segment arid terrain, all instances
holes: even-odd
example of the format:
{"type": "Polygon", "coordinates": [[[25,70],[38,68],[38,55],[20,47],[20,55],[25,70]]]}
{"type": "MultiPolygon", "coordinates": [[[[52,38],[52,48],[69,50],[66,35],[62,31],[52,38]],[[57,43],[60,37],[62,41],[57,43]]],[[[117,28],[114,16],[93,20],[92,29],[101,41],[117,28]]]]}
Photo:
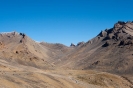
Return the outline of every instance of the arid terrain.
{"type": "Polygon", "coordinates": [[[12,32],[6,33],[0,33],[0,88],[133,88],[133,22],[126,22],[118,21],[112,28],[101,31],[97,36],[92,39],[85,42],[80,42],[76,45],[72,44],[69,47],[59,43],[53,44],[52,43],[40,42],[40,43],[33,40],[27,35],[23,33],[12,32]]]}
{"type": "Polygon", "coordinates": [[[39,69],[34,67],[19,65],[15,65],[17,64],[12,65],[9,63],[5,61],[1,60],[0,80],[0,88],[132,88],[132,84],[130,81],[125,78],[121,76],[114,75],[109,73],[96,71],[94,70],[47,70],[39,69]]]}

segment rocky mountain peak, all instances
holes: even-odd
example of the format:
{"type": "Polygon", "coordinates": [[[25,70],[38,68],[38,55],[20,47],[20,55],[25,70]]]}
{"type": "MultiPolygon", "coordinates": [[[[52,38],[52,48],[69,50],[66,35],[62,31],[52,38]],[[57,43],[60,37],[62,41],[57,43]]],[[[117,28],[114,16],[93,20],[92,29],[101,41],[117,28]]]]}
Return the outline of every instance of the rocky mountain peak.
{"type": "Polygon", "coordinates": [[[109,29],[105,29],[105,30],[100,32],[98,35],[98,37],[101,37],[105,42],[106,43],[102,46],[105,47],[115,44],[119,46],[124,45],[122,46],[129,45],[133,45],[133,37],[132,39],[133,35],[133,20],[132,22],[130,21],[126,22],[122,21],[118,21],[115,25],[114,23],[114,27],[109,29]]]}
{"type": "Polygon", "coordinates": [[[77,42],[77,46],[80,46],[86,43],[83,41],[78,43],[77,42]]]}
{"type": "Polygon", "coordinates": [[[118,21],[115,25],[114,23],[114,27],[110,29],[105,29],[105,30],[100,32],[98,36],[103,37],[105,37],[104,40],[110,39],[114,39],[118,40],[122,38],[122,37],[126,35],[126,37],[130,35],[133,36],[133,22],[129,21],[128,22],[118,21]]]}
{"type": "Polygon", "coordinates": [[[76,45],[72,43],[71,43],[70,47],[75,47],[76,45]]]}
{"type": "Polygon", "coordinates": [[[127,33],[126,29],[127,30],[129,31],[133,30],[133,22],[129,21],[125,22],[123,21],[119,21],[114,25],[113,30],[113,32],[116,32],[114,33],[119,32],[126,32],[127,33]]]}

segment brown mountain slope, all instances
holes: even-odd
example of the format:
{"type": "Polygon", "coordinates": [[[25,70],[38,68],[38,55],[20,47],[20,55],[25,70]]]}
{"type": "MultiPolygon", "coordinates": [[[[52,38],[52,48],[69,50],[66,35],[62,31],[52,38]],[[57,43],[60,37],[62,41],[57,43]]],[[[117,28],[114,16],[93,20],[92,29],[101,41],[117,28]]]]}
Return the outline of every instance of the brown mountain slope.
{"type": "Polygon", "coordinates": [[[133,72],[133,51],[133,22],[123,22],[119,21],[119,22],[115,24],[113,28],[109,29],[107,29],[104,31],[103,31],[97,36],[91,40],[80,46],[75,47],[75,50],[67,55],[67,57],[62,57],[61,59],[62,63],[58,62],[56,62],[57,64],[61,68],[63,67],[69,69],[95,69],[99,70],[104,71],[115,73],[124,74],[132,74],[133,72]]]}
{"type": "Polygon", "coordinates": [[[67,54],[73,50],[75,49],[72,47],[68,47],[62,44],[58,43],[53,44],[51,43],[41,42],[40,45],[42,45],[45,49],[47,47],[52,53],[54,56],[52,57],[53,58],[48,61],[51,62],[54,64],[55,61],[60,61],[60,58],[67,56],[67,54]]]}
{"type": "Polygon", "coordinates": [[[50,60],[54,58],[52,57],[57,57],[57,54],[60,54],[55,52],[56,51],[51,51],[49,48],[49,47],[42,46],[42,45],[34,41],[25,35],[26,34],[20,33],[20,34],[16,32],[13,32],[9,33],[1,33],[0,36],[0,58],[4,60],[6,60],[12,63],[17,63],[19,64],[32,66],[42,68],[49,69],[47,68],[52,68],[52,64],[49,62],[47,61],[51,61],[50,60]]]}
{"type": "Polygon", "coordinates": [[[40,43],[36,42],[30,38],[26,35],[22,33],[12,32],[8,33],[0,33],[0,57],[1,59],[9,61],[9,62],[23,65],[27,65],[36,67],[44,69],[53,69],[55,68],[54,61],[58,61],[61,57],[65,56],[66,53],[74,49],[69,47],[68,47],[62,44],[53,44],[42,42],[40,43]]]}
{"type": "MultiPolygon", "coordinates": [[[[3,53],[5,54],[1,53],[0,62],[0,87],[3,88],[129,88],[133,87],[132,83],[125,78],[115,75],[104,72],[93,71],[89,70],[60,70],[48,70],[52,68],[50,68],[49,64],[45,63],[42,65],[46,68],[44,69],[41,68],[42,64],[40,62],[44,63],[41,61],[40,57],[36,58],[37,59],[34,63],[34,59],[29,62],[30,61],[26,60],[32,57],[32,55],[37,57],[38,53],[34,54],[36,52],[31,52],[34,48],[33,49],[32,45],[26,49],[24,48],[20,48],[23,46],[28,46],[29,44],[30,43],[34,45],[34,41],[31,41],[27,38],[21,45],[19,41],[18,43],[16,40],[20,40],[22,38],[18,33],[17,36],[14,43],[12,44],[9,43],[3,42],[2,38],[1,41],[1,50],[5,52],[3,53]],[[13,46],[13,48],[9,47],[8,43],[12,46],[13,46]],[[28,40],[29,43],[25,42],[28,40]],[[23,50],[27,50],[28,54],[27,52],[23,50]],[[31,46],[32,48],[30,51],[31,46]],[[10,50],[11,48],[12,50],[12,51],[10,50]],[[16,52],[11,52],[14,51],[16,52]],[[11,55],[12,57],[9,56],[11,55]],[[17,53],[16,51],[17,49],[17,53]]],[[[5,37],[3,37],[4,39],[7,35],[7,34],[1,35],[5,37]]],[[[36,50],[36,46],[37,47],[39,48],[38,43],[35,47],[36,50]]]]}

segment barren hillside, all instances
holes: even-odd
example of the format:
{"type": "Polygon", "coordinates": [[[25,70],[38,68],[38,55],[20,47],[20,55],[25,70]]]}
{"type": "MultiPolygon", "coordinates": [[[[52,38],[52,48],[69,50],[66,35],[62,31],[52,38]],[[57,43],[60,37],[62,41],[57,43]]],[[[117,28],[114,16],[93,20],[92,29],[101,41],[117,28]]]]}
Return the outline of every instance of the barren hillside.
{"type": "Polygon", "coordinates": [[[97,70],[110,72],[120,74],[132,74],[133,72],[133,51],[133,22],[123,22],[119,21],[119,22],[115,24],[113,28],[102,31],[94,38],[85,43],[80,46],[75,46],[75,50],[72,52],[66,57],[61,58],[62,63],[58,62],[57,63],[57,64],[66,68],[77,69],[95,69],[97,70]]]}
{"type": "Polygon", "coordinates": [[[115,24],[113,28],[102,31],[95,37],[87,42],[80,42],[76,45],[73,44],[69,47],[58,43],[54,44],[43,42],[40,43],[36,42],[23,33],[12,32],[8,33],[0,33],[0,88],[133,88],[133,58],[133,22],[124,22],[120,21],[115,24]]]}

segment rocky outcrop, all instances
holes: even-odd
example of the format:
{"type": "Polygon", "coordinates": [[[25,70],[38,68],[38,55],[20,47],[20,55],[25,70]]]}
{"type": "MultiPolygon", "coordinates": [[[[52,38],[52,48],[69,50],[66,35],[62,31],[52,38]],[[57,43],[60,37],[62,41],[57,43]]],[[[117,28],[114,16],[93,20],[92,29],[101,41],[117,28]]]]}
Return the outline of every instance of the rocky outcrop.
{"type": "Polygon", "coordinates": [[[118,21],[114,26],[115,31],[116,31],[120,28],[122,28],[126,23],[122,21],[118,21]]]}
{"type": "Polygon", "coordinates": [[[76,45],[72,43],[71,43],[70,47],[75,47],[76,45]]]}
{"type": "Polygon", "coordinates": [[[23,37],[21,38],[25,38],[26,35],[24,33],[20,33],[20,35],[23,37]]]}
{"type": "Polygon", "coordinates": [[[0,48],[4,48],[5,44],[4,46],[3,42],[0,42],[0,48]]]}
{"type": "Polygon", "coordinates": [[[106,29],[106,30],[101,32],[99,35],[100,37],[104,37],[103,41],[109,40],[113,40],[118,41],[125,40],[127,37],[131,39],[132,34],[133,36],[132,30],[132,26],[133,24],[129,22],[118,21],[114,26],[114,27],[110,29],[106,29]]]}
{"type": "Polygon", "coordinates": [[[79,46],[84,45],[86,43],[84,42],[80,42],[76,45],[79,46]]]}
{"type": "Polygon", "coordinates": [[[133,41],[131,40],[122,40],[121,42],[120,40],[119,46],[132,45],[133,45],[133,41]]]}
{"type": "Polygon", "coordinates": [[[22,35],[22,40],[21,38],[20,43],[24,43],[25,41],[25,37],[27,36],[23,33],[20,33],[21,37],[22,35]]]}
{"type": "Polygon", "coordinates": [[[118,23],[122,25],[126,24],[126,22],[122,21],[118,21],[118,23]]]}
{"type": "Polygon", "coordinates": [[[104,37],[107,36],[107,32],[105,31],[101,31],[99,35],[100,37],[104,37]]]}

